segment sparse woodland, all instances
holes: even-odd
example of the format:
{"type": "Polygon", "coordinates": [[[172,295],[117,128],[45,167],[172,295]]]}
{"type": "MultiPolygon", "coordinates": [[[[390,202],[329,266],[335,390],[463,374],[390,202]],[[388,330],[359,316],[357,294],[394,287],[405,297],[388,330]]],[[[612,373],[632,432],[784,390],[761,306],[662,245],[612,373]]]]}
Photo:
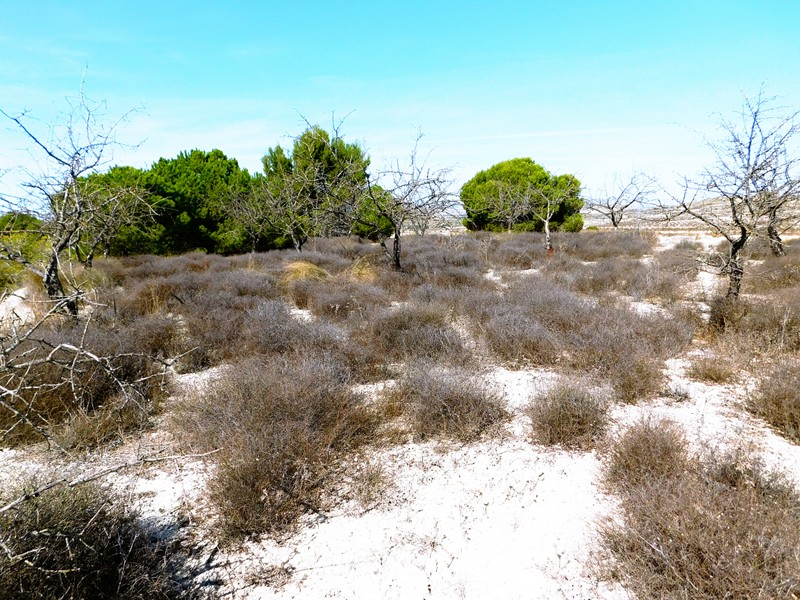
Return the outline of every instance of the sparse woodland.
{"type": "MultiPolygon", "coordinates": [[[[0,598],[199,598],[313,596],[360,593],[402,598],[426,585],[430,597],[524,597],[520,588],[481,586],[499,573],[477,573],[467,556],[485,540],[487,556],[500,553],[490,530],[506,531],[507,558],[539,565],[537,537],[525,524],[543,517],[566,540],[551,574],[536,568],[507,575],[539,588],[539,597],[792,598],[800,594],[800,248],[795,240],[796,188],[788,149],[760,131],[795,132],[793,120],[781,120],[770,130],[762,99],[746,107],[764,126],[746,134],[768,147],[746,166],[721,213],[694,195],[670,206],[670,219],[693,217],[695,229],[623,228],[638,217],[612,218],[614,230],[569,232],[550,222],[563,198],[579,203],[577,179],[562,175],[537,192],[527,183],[529,211],[506,201],[510,188],[483,182],[498,197],[481,205],[502,231],[515,229],[509,206],[545,231],[492,233],[437,226],[454,201],[445,171],[429,170],[414,150],[408,165],[397,164],[382,187],[370,182],[361,149],[313,128],[299,137],[290,159],[279,147],[269,151],[258,188],[228,170],[229,188],[215,196],[228,231],[204,229],[217,244],[234,239],[254,251],[282,236],[294,247],[228,255],[200,252],[98,256],[123,238],[156,244],[177,243],[145,184],[132,196],[108,195],[65,158],[67,185],[39,218],[5,217],[2,250],[9,266],[0,340],[0,598]],[[423,498],[436,479],[489,461],[485,474],[463,485],[470,495],[457,508],[460,526],[439,535],[448,518],[433,511],[465,490],[443,490],[407,518],[427,529],[390,530],[380,564],[364,567],[354,558],[342,572],[326,571],[334,587],[303,552],[343,520],[352,530],[423,498]],[[554,516],[539,517],[551,482],[575,477],[587,473],[573,497],[588,496],[576,534],[568,500],[554,516]],[[52,232],[52,217],[67,211],[80,226],[62,239],[52,232]],[[404,589],[384,559],[410,572],[404,589]],[[107,220],[84,221],[69,206],[100,216],[107,220]],[[144,489],[155,480],[166,481],[170,493],[144,489]],[[129,213],[113,212],[118,198],[129,213]],[[412,224],[426,235],[406,235],[412,224]],[[36,259],[53,268],[37,272],[36,259]],[[502,520],[516,506],[513,524],[502,520]]],[[[99,160],[108,137],[91,147],[99,160]]]]}

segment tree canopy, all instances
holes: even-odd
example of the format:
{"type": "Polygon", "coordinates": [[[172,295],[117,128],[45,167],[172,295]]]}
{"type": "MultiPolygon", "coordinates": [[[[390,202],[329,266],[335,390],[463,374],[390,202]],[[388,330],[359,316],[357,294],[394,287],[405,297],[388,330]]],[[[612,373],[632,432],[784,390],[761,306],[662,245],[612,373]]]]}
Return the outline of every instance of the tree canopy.
{"type": "Polygon", "coordinates": [[[543,167],[529,158],[516,158],[498,163],[488,169],[479,172],[462,187],[461,199],[467,213],[466,226],[474,230],[501,230],[505,229],[542,231],[546,225],[541,215],[550,215],[547,221],[553,229],[577,231],[582,228],[583,223],[580,211],[584,203],[580,196],[581,189],[579,180],[571,174],[552,175],[543,167]]]}

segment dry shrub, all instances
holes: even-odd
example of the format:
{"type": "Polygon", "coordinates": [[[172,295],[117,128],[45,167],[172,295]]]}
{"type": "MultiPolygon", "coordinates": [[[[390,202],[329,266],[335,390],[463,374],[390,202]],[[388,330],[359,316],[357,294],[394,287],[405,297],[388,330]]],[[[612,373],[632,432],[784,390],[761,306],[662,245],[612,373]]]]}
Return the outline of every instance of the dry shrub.
{"type": "Polygon", "coordinates": [[[640,598],[791,598],[800,592],[800,499],[795,490],[780,477],[731,456],[690,457],[681,433],[669,425],[644,421],[635,425],[611,447],[605,480],[621,499],[622,518],[601,528],[602,543],[614,559],[613,576],[622,580],[627,589],[640,598]]]}
{"type": "MultiPolygon", "coordinates": [[[[140,599],[163,599],[185,597],[179,585],[170,578],[164,547],[152,539],[138,523],[135,515],[94,484],[84,484],[73,488],[62,486],[30,498],[0,516],[0,598],[54,598],[76,600],[91,598],[140,599]]],[[[5,489],[0,504],[36,488],[35,481],[5,489]]]]}
{"type": "Polygon", "coordinates": [[[483,265],[479,250],[479,244],[469,236],[448,237],[428,235],[424,237],[410,238],[406,247],[409,254],[407,264],[422,281],[435,284],[440,287],[482,287],[488,282],[482,277],[483,265]]]}
{"type": "Polygon", "coordinates": [[[796,443],[800,443],[800,366],[797,362],[785,360],[769,372],[760,378],[756,390],[750,395],[746,404],[749,411],[762,418],[776,429],[782,435],[796,443]]]}
{"type": "Polygon", "coordinates": [[[384,356],[351,338],[347,331],[332,323],[301,321],[293,316],[289,307],[284,301],[263,301],[247,312],[241,332],[241,342],[237,348],[241,356],[266,355],[307,355],[315,353],[330,357],[348,369],[350,374],[356,381],[365,382],[381,379],[387,374],[384,356]]]}
{"type": "Polygon", "coordinates": [[[360,329],[361,340],[364,345],[373,347],[374,351],[392,360],[427,359],[463,363],[470,360],[470,354],[465,347],[460,336],[451,323],[452,317],[445,308],[435,304],[406,304],[387,309],[380,310],[369,317],[368,322],[360,329]]]}
{"type": "Polygon", "coordinates": [[[375,284],[384,290],[387,298],[394,302],[402,302],[407,301],[410,293],[423,282],[415,272],[413,266],[405,268],[401,271],[397,271],[391,268],[383,268],[377,271],[378,278],[375,284]]]}
{"type": "Polygon", "coordinates": [[[567,234],[559,234],[557,246],[559,250],[586,261],[596,261],[602,259],[623,256],[630,258],[640,258],[647,254],[652,253],[656,240],[655,234],[647,232],[610,231],[612,232],[587,232],[567,234]]]}
{"type": "Polygon", "coordinates": [[[741,298],[737,299],[729,299],[721,298],[712,303],[709,327],[715,335],[731,339],[740,351],[783,352],[795,352],[800,350],[800,287],[786,289],[772,294],[766,299],[750,300],[741,298]]]}
{"type": "Polygon", "coordinates": [[[561,254],[544,263],[543,270],[555,281],[566,288],[588,295],[619,294],[632,297],[637,300],[652,298],[669,303],[677,302],[681,297],[681,288],[688,278],[685,274],[680,275],[662,267],[661,263],[656,260],[644,261],[638,258],[630,258],[626,256],[610,256],[590,263],[582,262],[566,254],[561,254]]]}
{"type": "Polygon", "coordinates": [[[778,257],[767,254],[761,263],[753,265],[747,276],[752,277],[754,288],[761,290],[768,290],[800,286],[800,246],[791,246],[786,248],[786,256],[778,257]]]}
{"type": "Polygon", "coordinates": [[[172,427],[193,449],[205,451],[221,449],[214,457],[217,467],[209,484],[210,498],[220,513],[220,535],[226,539],[238,539],[253,534],[286,530],[306,511],[320,511],[322,491],[340,457],[374,439],[379,417],[351,389],[347,369],[329,360],[299,357],[291,359],[252,360],[233,366],[203,391],[190,396],[177,408],[172,427]]]}
{"type": "MultiPolygon", "coordinates": [[[[304,247],[308,250],[325,255],[334,255],[349,260],[357,260],[364,258],[371,260],[381,256],[381,250],[378,244],[355,237],[332,237],[330,238],[314,238],[309,240],[304,247]]],[[[309,253],[304,251],[304,255],[309,253]]]]}
{"type": "Polygon", "coordinates": [[[570,345],[570,364],[583,370],[596,373],[610,381],[619,400],[626,403],[633,403],[660,391],[663,387],[663,360],[674,355],[687,346],[693,334],[693,326],[679,317],[659,314],[641,314],[625,308],[613,307],[597,307],[590,313],[583,315],[577,326],[567,334],[570,345]]]}
{"type": "Polygon", "coordinates": [[[468,442],[476,439],[488,429],[505,421],[508,417],[502,397],[490,388],[477,376],[463,369],[439,370],[428,364],[416,364],[386,395],[386,400],[395,409],[407,416],[411,430],[416,438],[443,437],[468,442]]]}
{"type": "Polygon", "coordinates": [[[161,278],[147,279],[137,281],[128,289],[117,295],[118,299],[114,300],[115,308],[123,319],[132,319],[144,315],[164,314],[170,312],[172,308],[180,303],[179,297],[183,294],[185,288],[180,285],[180,280],[175,277],[159,277],[161,278]]]}
{"type": "Polygon", "coordinates": [[[625,307],[601,306],[587,298],[559,286],[546,276],[530,275],[510,280],[509,288],[494,304],[485,306],[477,318],[488,346],[498,358],[513,365],[558,363],[594,373],[611,381],[620,400],[631,403],[663,389],[662,363],[664,359],[673,356],[687,345],[694,333],[694,325],[679,316],[659,313],[641,314],[625,307]]]}
{"type": "Polygon", "coordinates": [[[674,422],[645,418],[628,427],[620,438],[613,442],[606,450],[605,480],[612,489],[627,490],[680,475],[687,468],[689,457],[687,443],[682,431],[674,422]]]}
{"type": "Polygon", "coordinates": [[[563,342],[540,323],[519,311],[509,310],[492,316],[484,327],[484,334],[490,350],[503,362],[513,365],[527,365],[538,366],[555,364],[559,358],[563,342]]]}
{"type": "Polygon", "coordinates": [[[48,428],[53,438],[62,448],[81,452],[91,450],[124,439],[127,434],[140,432],[149,426],[156,409],[152,402],[141,401],[135,398],[118,396],[95,410],[90,410],[77,406],[70,409],[63,423],[54,423],[48,428]]]}
{"type": "Polygon", "coordinates": [[[559,384],[534,398],[525,410],[531,421],[532,433],[531,438],[533,442],[546,445],[560,445],[568,449],[576,449],[589,450],[604,435],[608,424],[608,406],[606,402],[594,396],[581,385],[569,384],[559,384]]]}
{"type": "Polygon", "coordinates": [[[319,281],[307,280],[303,282],[303,294],[306,305],[316,316],[337,320],[343,320],[351,317],[363,319],[366,314],[373,311],[375,307],[388,306],[389,301],[382,289],[372,284],[338,276],[319,281]]]}
{"type": "Polygon", "coordinates": [[[732,365],[730,361],[717,356],[705,356],[693,359],[687,370],[687,375],[693,379],[701,381],[719,384],[725,384],[734,382],[737,377],[737,369],[732,365]]]}
{"type": "Polygon", "coordinates": [[[582,263],[574,260],[567,264],[563,264],[564,260],[548,262],[546,266],[548,273],[552,273],[553,279],[559,283],[584,294],[601,294],[613,292],[639,298],[648,297],[650,280],[648,276],[651,269],[649,265],[643,264],[640,260],[621,257],[604,258],[592,263],[582,263]]]}
{"type": "Polygon", "coordinates": [[[543,235],[536,233],[519,233],[515,234],[507,234],[495,236],[490,240],[486,242],[489,259],[493,265],[518,269],[528,269],[542,262],[546,257],[546,252],[543,235]]]}
{"type": "Polygon", "coordinates": [[[746,315],[750,308],[748,303],[741,299],[721,296],[714,299],[710,302],[709,327],[712,332],[720,334],[728,331],[737,330],[739,325],[746,315]]]}

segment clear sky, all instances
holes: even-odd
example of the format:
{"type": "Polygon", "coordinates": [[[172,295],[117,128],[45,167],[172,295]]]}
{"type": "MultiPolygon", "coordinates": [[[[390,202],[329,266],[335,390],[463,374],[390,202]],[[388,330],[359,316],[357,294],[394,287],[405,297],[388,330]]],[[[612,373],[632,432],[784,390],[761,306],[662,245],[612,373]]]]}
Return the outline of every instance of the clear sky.
{"type": "MultiPolygon", "coordinates": [[[[732,115],[741,105],[743,95],[755,95],[762,84],[789,109],[800,109],[800,0],[593,1],[395,2],[272,2],[96,1],[0,1],[0,107],[11,114],[26,110],[44,122],[52,121],[78,91],[84,72],[88,97],[106,101],[109,117],[139,108],[118,130],[120,141],[142,143],[136,150],[116,150],[114,163],[144,167],[184,150],[219,148],[252,171],[260,169],[260,160],[269,146],[286,145],[304,128],[303,118],[326,127],[346,116],[341,131],[347,140],[362,142],[377,168],[410,152],[419,129],[424,135],[421,146],[433,167],[452,167],[457,185],[500,160],[528,155],[553,173],[575,173],[590,193],[635,169],[648,171],[668,185],[679,175],[692,175],[711,159],[699,134],[713,135],[717,114],[732,115]]],[[[0,123],[0,171],[28,161],[26,141],[7,123],[0,123]]],[[[13,174],[0,179],[0,189],[13,183],[13,174]]]]}

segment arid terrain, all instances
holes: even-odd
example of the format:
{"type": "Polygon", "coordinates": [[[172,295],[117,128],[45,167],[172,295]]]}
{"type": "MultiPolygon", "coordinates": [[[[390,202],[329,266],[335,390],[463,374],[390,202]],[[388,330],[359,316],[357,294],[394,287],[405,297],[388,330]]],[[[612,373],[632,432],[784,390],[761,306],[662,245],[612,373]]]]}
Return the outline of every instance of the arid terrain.
{"type": "MultiPolygon", "coordinates": [[[[0,450],[4,502],[13,501],[20,482],[90,479],[119,504],[132,513],[166,558],[170,576],[188,596],[223,598],[701,598],[792,597],[800,591],[799,515],[800,457],[796,412],[775,418],[755,400],[770,396],[772,383],[797,377],[800,340],[800,252],[790,239],[788,256],[774,259],[756,242],[748,257],[742,311],[725,314],[725,329],[712,326],[726,282],[709,258],[721,240],[699,231],[627,232],[557,234],[555,254],[547,256],[539,234],[493,235],[452,234],[405,238],[404,273],[388,269],[375,246],[347,240],[314,240],[304,252],[280,251],[230,258],[196,254],[170,258],[142,257],[96,261],[94,320],[107,331],[133,338],[166,365],[158,402],[130,422],[100,425],[93,413],[69,418],[47,430],[62,452],[32,434],[0,450]]],[[[3,319],[6,328],[34,319],[41,293],[30,289],[5,297],[3,319]]]]}

